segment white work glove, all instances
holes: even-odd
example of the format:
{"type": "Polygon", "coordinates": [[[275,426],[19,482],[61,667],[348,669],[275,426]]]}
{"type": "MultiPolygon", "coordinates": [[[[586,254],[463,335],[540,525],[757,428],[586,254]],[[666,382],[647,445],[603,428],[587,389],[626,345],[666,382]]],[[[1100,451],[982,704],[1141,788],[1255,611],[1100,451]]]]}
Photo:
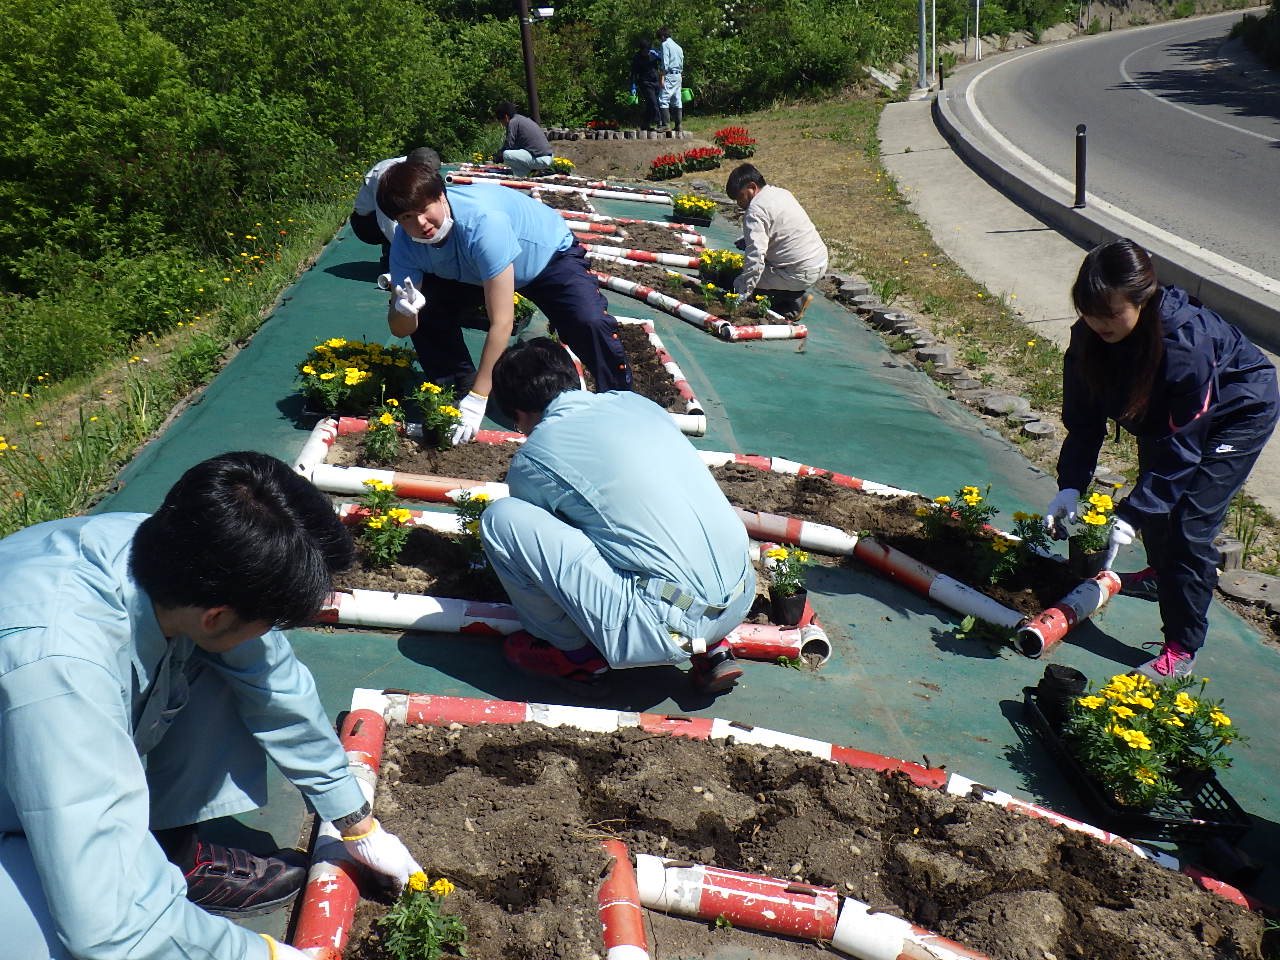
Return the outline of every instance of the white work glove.
{"type": "Polygon", "coordinates": [[[1077,509],[1080,498],[1080,492],[1072,488],[1065,488],[1060,490],[1050,503],[1043,518],[1044,528],[1056,539],[1066,539],[1067,533],[1064,522],[1075,522],[1077,518],[1077,509]]]}
{"type": "Polygon", "coordinates": [[[392,289],[395,297],[394,308],[403,315],[413,317],[425,306],[426,300],[422,293],[418,290],[410,279],[406,277],[403,285],[397,285],[392,289]]]}
{"type": "Polygon", "coordinates": [[[451,442],[455,445],[468,442],[474,438],[479,429],[486,411],[488,398],[471,391],[459,404],[459,410],[461,414],[461,421],[454,429],[451,442]]]}
{"type": "Polygon", "coordinates": [[[1102,568],[1110,571],[1120,548],[1132,544],[1136,535],[1136,529],[1126,521],[1117,516],[1114,518],[1109,538],[1108,551],[1102,568]]]}
{"type": "Polygon", "coordinates": [[[357,839],[343,839],[345,849],[351,857],[369,869],[395,881],[397,892],[405,886],[411,874],[422,870],[401,840],[393,834],[384,830],[375,818],[373,830],[357,839]]]}
{"type": "Polygon", "coordinates": [[[390,273],[383,273],[378,276],[377,281],[378,288],[385,291],[390,291],[392,286],[390,273]]]}
{"type": "Polygon", "coordinates": [[[299,949],[288,944],[278,941],[266,934],[260,934],[269,947],[269,960],[315,960],[319,953],[314,947],[306,950],[299,949]]]}

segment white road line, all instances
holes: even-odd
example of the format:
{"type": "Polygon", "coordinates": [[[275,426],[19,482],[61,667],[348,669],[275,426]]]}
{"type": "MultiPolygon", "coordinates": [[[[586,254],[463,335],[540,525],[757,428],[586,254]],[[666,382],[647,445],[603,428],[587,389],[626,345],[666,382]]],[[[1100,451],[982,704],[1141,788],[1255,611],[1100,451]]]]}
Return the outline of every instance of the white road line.
{"type": "MultiPolygon", "coordinates": [[[[1269,293],[1280,295],[1280,281],[1252,269],[1154,225],[1086,191],[1087,202],[1091,207],[1172,247],[1197,258],[1221,272],[1233,276],[1269,293]]],[[[1022,164],[1074,199],[1074,184],[1040,163],[1001,134],[986,118],[977,104],[974,93],[982,79],[996,70],[1028,56],[1046,51],[1034,50],[1010,58],[985,69],[970,82],[965,91],[965,101],[975,120],[987,135],[1022,164]]]]}
{"type": "Polygon", "coordinates": [[[1199,31],[1193,31],[1188,33],[1163,39],[1134,50],[1120,62],[1119,71],[1124,80],[1140,92],[1169,107],[1191,115],[1203,121],[1219,125],[1235,132],[1259,139],[1270,144],[1280,144],[1276,137],[1256,132],[1216,118],[1171,101],[1147,88],[1133,78],[1127,68],[1128,61],[1138,54],[1154,47],[1192,35],[1199,31]]]}

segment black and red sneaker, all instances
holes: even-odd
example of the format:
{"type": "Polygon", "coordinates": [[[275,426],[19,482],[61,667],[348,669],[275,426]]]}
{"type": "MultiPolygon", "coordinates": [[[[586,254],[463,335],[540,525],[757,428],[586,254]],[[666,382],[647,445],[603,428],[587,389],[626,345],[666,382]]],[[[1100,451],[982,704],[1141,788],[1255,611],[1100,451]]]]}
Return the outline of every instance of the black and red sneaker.
{"type": "Polygon", "coordinates": [[[307,876],[307,869],[274,857],[260,857],[243,850],[200,841],[196,847],[194,865],[186,874],[188,900],[210,913],[232,917],[251,917],[271,912],[289,904],[303,887],[307,876]]]}
{"type": "Polygon", "coordinates": [[[598,697],[604,694],[604,681],[610,670],[608,663],[592,648],[587,656],[578,663],[565,652],[525,631],[517,631],[505,637],[503,645],[504,656],[511,665],[521,672],[555,682],[564,688],[583,696],[598,697]]]}
{"type": "Polygon", "coordinates": [[[701,654],[694,654],[691,658],[691,679],[698,690],[708,693],[720,693],[731,689],[741,677],[744,672],[727,641],[722,640],[701,654]]]}
{"type": "Polygon", "coordinates": [[[1139,571],[1131,573],[1122,573],[1118,574],[1121,584],[1120,595],[1137,598],[1153,602],[1158,601],[1158,575],[1152,566],[1139,571]]]}

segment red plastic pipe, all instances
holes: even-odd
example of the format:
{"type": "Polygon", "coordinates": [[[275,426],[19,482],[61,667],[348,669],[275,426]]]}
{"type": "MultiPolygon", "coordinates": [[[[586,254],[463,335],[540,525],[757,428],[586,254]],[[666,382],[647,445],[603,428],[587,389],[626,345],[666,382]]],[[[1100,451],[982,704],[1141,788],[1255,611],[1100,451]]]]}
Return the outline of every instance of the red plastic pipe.
{"type": "Polygon", "coordinates": [[[649,960],[649,953],[636,877],[627,846],[618,839],[601,840],[601,846],[614,859],[598,893],[599,914],[602,925],[607,960],[649,960]]]}

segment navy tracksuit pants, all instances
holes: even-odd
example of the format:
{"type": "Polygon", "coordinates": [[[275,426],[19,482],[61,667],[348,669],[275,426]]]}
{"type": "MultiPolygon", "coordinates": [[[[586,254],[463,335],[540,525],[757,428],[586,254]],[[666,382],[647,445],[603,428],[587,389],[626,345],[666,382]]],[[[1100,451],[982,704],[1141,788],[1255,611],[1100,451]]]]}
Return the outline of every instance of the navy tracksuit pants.
{"type": "MultiPolygon", "coordinates": [[[[1169,513],[1144,519],[1141,529],[1148,559],[1158,575],[1158,599],[1166,642],[1172,639],[1191,652],[1199,651],[1207,634],[1207,612],[1216,584],[1220,554],[1213,544],[1234,497],[1244,483],[1276,424],[1277,408],[1272,385],[1271,395],[1227,422],[1215,426],[1204,445],[1202,458],[1186,491],[1169,513]]],[[[1143,470],[1143,450],[1139,442],[1139,470],[1143,470]]]]}
{"type": "MultiPolygon", "coordinates": [[[[551,329],[573,350],[593,377],[598,391],[631,390],[631,369],[619,336],[617,320],[609,313],[607,301],[587,268],[584,249],[576,243],[554,255],[541,273],[517,292],[531,300],[547,317],[551,329]]],[[[425,275],[421,287],[427,303],[418,316],[418,328],[411,337],[426,378],[441,385],[469,386],[476,369],[463,337],[462,328],[488,329],[482,286],[425,275]]]]}

